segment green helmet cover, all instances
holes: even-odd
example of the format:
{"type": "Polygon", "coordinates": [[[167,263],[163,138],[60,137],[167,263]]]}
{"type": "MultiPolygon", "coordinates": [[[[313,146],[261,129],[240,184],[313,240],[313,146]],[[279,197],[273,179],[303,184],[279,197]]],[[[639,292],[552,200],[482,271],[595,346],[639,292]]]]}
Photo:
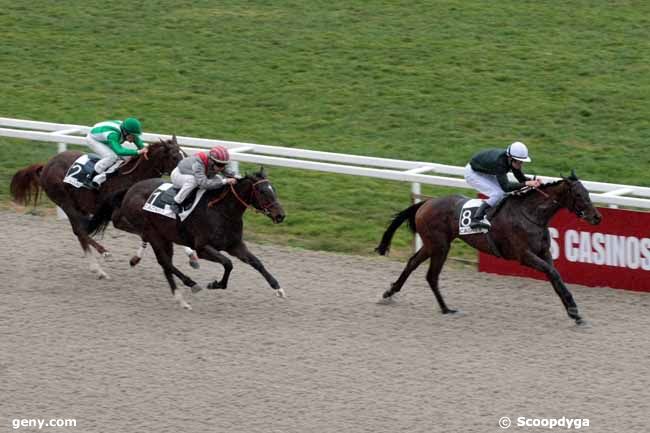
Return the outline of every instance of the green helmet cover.
{"type": "Polygon", "coordinates": [[[126,134],[131,134],[140,135],[142,132],[141,124],[139,120],[135,118],[127,118],[121,125],[126,134]]]}

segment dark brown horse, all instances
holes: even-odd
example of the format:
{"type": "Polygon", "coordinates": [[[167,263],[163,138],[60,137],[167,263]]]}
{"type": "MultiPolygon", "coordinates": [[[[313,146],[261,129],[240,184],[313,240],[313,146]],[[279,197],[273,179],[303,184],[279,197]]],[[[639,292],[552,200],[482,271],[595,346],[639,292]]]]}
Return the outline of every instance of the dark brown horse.
{"type": "Polygon", "coordinates": [[[85,227],[89,217],[94,214],[99,203],[116,193],[126,190],[138,181],[171,173],[183,156],[175,136],[168,140],[162,140],[149,146],[147,154],[132,158],[117,170],[117,174],[111,177],[97,190],[78,188],[62,182],[69,168],[82,153],[74,151],[63,152],[53,157],[45,164],[34,164],[17,172],[12,178],[10,190],[15,202],[22,204],[36,203],[41,189],[45,191],[48,197],[65,212],[86,256],[90,262],[90,269],[101,278],[107,277],[90,250],[89,245],[92,245],[99,254],[106,255],[107,251],[103,246],[90,237],[85,227]]]}
{"type": "Polygon", "coordinates": [[[174,275],[195,293],[203,288],[174,266],[172,260],[174,243],[194,249],[200,258],[223,264],[224,270],[223,277],[208,284],[207,289],[226,289],[233,266],[231,261],[219,251],[224,251],[250,265],[261,273],[278,296],[285,297],[284,292],[276,280],[265,268],[259,259],[250,252],[243,240],[243,214],[249,207],[260,211],[275,223],[284,221],[285,215],[271,183],[262,171],[252,175],[248,175],[238,181],[235,185],[219,190],[206,191],[190,216],[182,222],[142,209],[153,192],[164,182],[160,179],[149,179],[136,184],[121,198],[119,194],[109,199],[103,204],[90,222],[89,227],[93,233],[100,233],[111,220],[116,228],[139,235],[144,242],[150,243],[169,283],[173,295],[183,308],[192,309],[176,286],[174,275]]]}
{"type": "MultiPolygon", "coordinates": [[[[579,325],[586,323],[579,314],[577,306],[571,294],[553,265],[550,249],[549,221],[559,209],[565,208],[592,224],[599,224],[602,218],[590,200],[588,192],[573,172],[569,177],[553,183],[544,184],[538,189],[531,189],[516,195],[511,195],[495,208],[491,221],[492,227],[488,235],[481,233],[460,236],[462,240],[478,250],[510,260],[515,260],[523,265],[542,272],[547,276],[564,305],[569,316],[579,325]]],[[[387,255],[394,232],[404,221],[408,221],[410,228],[421,236],[424,246],[411,257],[400,276],[382,296],[382,300],[388,300],[401,289],[411,272],[427,259],[431,258],[426,278],[444,315],[457,312],[448,308],[439,291],[438,282],[440,272],[447,257],[452,240],[459,236],[459,218],[462,205],[470,199],[460,196],[450,196],[418,203],[397,214],[384,234],[381,242],[376,251],[382,255],[387,255]]]]}

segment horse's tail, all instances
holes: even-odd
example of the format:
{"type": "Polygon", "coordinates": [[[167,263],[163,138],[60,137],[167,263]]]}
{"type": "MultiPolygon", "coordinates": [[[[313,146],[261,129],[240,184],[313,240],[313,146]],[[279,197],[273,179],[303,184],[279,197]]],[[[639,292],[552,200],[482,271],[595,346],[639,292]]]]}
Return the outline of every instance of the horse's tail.
{"type": "Polygon", "coordinates": [[[419,202],[396,214],[395,215],[389,226],[384,233],[381,241],[379,245],[375,250],[379,255],[387,255],[390,249],[390,245],[395,231],[402,225],[404,221],[408,221],[408,225],[411,231],[415,234],[415,217],[417,210],[426,202],[419,202]]]}
{"type": "Polygon", "coordinates": [[[17,204],[27,205],[31,202],[36,205],[38,200],[41,187],[40,182],[40,176],[45,164],[41,163],[37,163],[29,166],[16,172],[12,178],[10,186],[10,191],[13,199],[17,204]]]}
{"type": "Polygon", "coordinates": [[[113,211],[121,206],[123,200],[128,190],[124,190],[112,194],[99,204],[92,218],[86,222],[86,231],[91,236],[103,233],[112,219],[113,211]]]}

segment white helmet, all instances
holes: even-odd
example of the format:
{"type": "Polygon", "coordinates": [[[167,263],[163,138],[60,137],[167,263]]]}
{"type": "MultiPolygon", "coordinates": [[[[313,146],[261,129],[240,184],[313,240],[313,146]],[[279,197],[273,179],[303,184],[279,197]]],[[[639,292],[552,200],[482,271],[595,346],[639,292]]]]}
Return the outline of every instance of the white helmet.
{"type": "Polygon", "coordinates": [[[523,143],[517,141],[508,146],[506,153],[510,157],[516,160],[527,162],[531,162],[531,159],[529,158],[527,146],[523,143]]]}

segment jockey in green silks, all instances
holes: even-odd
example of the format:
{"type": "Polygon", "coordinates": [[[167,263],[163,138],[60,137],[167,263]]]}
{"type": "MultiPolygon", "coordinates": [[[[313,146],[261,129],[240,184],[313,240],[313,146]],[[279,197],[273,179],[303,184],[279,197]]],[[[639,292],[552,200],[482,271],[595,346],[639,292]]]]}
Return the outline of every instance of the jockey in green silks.
{"type": "Polygon", "coordinates": [[[99,155],[101,159],[95,165],[95,175],[92,181],[94,187],[99,188],[104,181],[105,183],[108,174],[114,173],[124,161],[124,157],[146,154],[147,149],[140,137],[142,130],[139,120],[135,118],[128,118],[123,121],[114,120],[101,122],[94,125],[87,135],[86,140],[93,152],[99,155]],[[129,141],[135,144],[138,149],[138,151],[121,146],[125,141],[129,141]]]}

